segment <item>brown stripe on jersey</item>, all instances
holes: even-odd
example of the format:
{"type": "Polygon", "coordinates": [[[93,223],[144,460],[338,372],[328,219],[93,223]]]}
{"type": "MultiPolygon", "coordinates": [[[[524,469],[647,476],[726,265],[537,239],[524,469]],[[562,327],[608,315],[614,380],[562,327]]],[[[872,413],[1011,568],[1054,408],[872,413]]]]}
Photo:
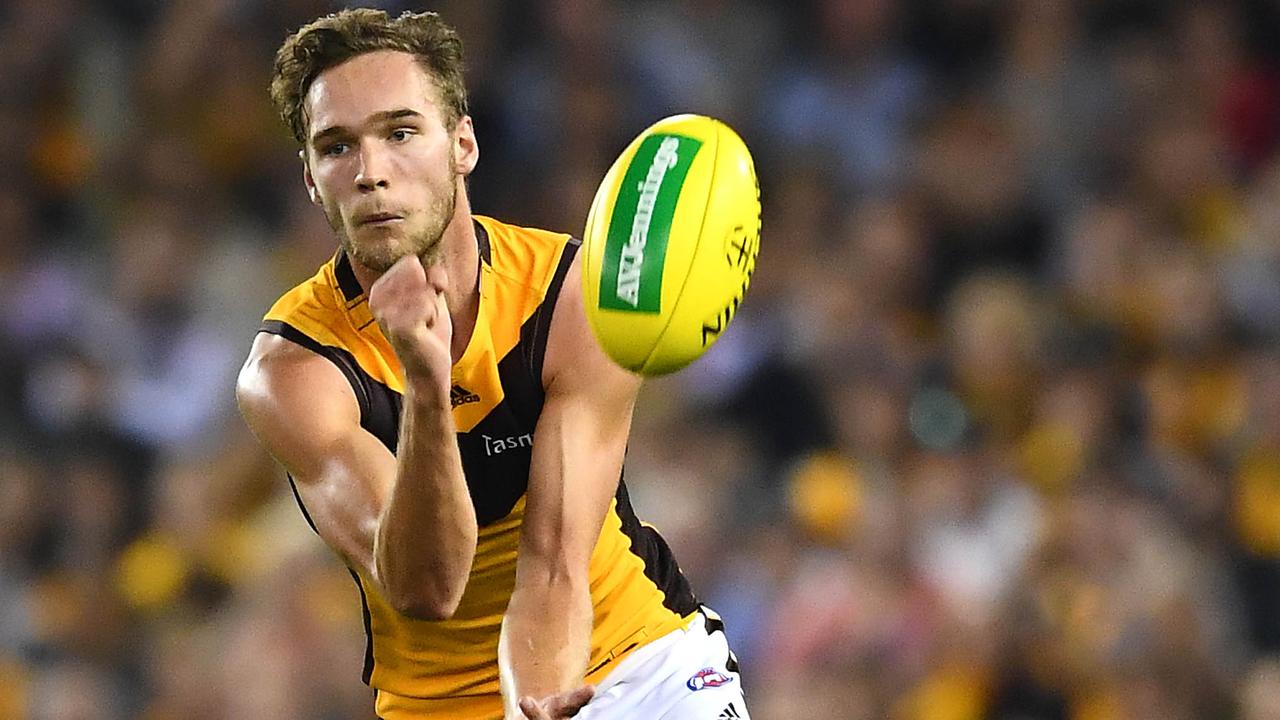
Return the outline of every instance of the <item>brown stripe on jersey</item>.
{"type": "MultiPolygon", "coordinates": [[[[398,394],[365,373],[348,350],[322,344],[288,323],[277,320],[266,320],[260,331],[278,335],[324,357],[337,366],[350,383],[360,405],[361,425],[393,452],[398,436],[400,407],[398,394]]],[[[368,599],[358,573],[349,569],[360,594],[363,620],[366,637],[366,650],[362,679],[366,686],[370,683],[374,664],[373,637],[368,599]]],[[[292,475],[286,474],[295,500],[308,525],[319,535],[318,530],[302,498],[292,475]]]]}
{"type": "Polygon", "coordinates": [[[484,264],[492,266],[490,238],[487,231],[479,220],[473,219],[473,223],[477,240],[477,244],[480,256],[484,264]]]}
{"type": "Polygon", "coordinates": [[[541,378],[542,363],[549,327],[557,298],[579,243],[574,242],[565,246],[556,270],[541,303],[521,328],[519,342],[496,363],[504,398],[470,431],[458,435],[459,445],[470,486],[473,477],[498,478],[500,482],[490,481],[485,488],[470,487],[479,525],[487,525],[506,517],[527,489],[532,454],[530,446],[494,457],[488,453],[488,438],[512,438],[534,433],[545,398],[541,378]]]}
{"type": "Polygon", "coordinates": [[[509,352],[497,363],[499,378],[502,385],[504,398],[502,402],[509,405],[517,418],[531,427],[535,426],[544,402],[544,391],[540,377],[535,376],[529,367],[523,341],[509,352]]]}
{"type": "Polygon", "coordinates": [[[340,249],[337,253],[334,262],[334,274],[344,298],[349,305],[362,297],[364,292],[354,273],[350,259],[345,251],[340,249]]]}
{"type": "Polygon", "coordinates": [[[555,271],[544,295],[543,301],[523,325],[520,332],[520,345],[523,350],[525,362],[534,383],[541,390],[543,364],[551,323],[561,288],[581,242],[575,238],[570,238],[564,246],[555,271]]]}
{"type": "Polygon", "coordinates": [[[360,593],[363,620],[366,637],[366,646],[365,661],[361,679],[366,685],[370,684],[374,666],[373,635],[371,624],[371,614],[367,596],[362,582],[356,571],[348,569],[360,593]]]}
{"type": "MultiPolygon", "coordinates": [[[[362,677],[363,681],[366,685],[370,683],[373,666],[373,635],[371,625],[371,615],[366,594],[363,585],[355,571],[348,568],[350,573],[356,584],[360,594],[366,640],[365,662],[362,677]]],[[[318,530],[300,494],[295,479],[288,472],[286,475],[293,495],[297,504],[307,523],[314,532],[319,535],[318,530]]]]}
{"type": "Polygon", "coordinates": [[[303,515],[305,520],[312,530],[318,535],[318,530],[300,495],[295,481],[290,472],[286,474],[293,496],[303,515]]]}
{"type": "Polygon", "coordinates": [[[288,323],[278,320],[265,320],[260,331],[280,336],[328,359],[345,375],[355,394],[360,408],[361,426],[380,440],[393,453],[397,444],[401,404],[401,395],[372,377],[362,369],[351,353],[345,349],[322,344],[288,323]]]}
{"type": "Polygon", "coordinates": [[[620,480],[616,497],[616,511],[621,521],[622,531],[631,540],[631,552],[643,559],[645,575],[664,593],[664,607],[683,617],[699,609],[699,604],[687,580],[681,572],[670,548],[657,531],[641,524],[632,507],[624,481],[620,480]]]}

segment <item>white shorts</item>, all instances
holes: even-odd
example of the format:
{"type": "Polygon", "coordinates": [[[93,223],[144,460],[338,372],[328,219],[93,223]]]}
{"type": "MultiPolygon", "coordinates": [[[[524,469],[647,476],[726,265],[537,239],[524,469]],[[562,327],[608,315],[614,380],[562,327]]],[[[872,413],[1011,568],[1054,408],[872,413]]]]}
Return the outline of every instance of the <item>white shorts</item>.
{"type": "Polygon", "coordinates": [[[626,657],[598,684],[596,695],[577,715],[578,720],[749,720],[736,662],[729,650],[720,617],[704,606],[686,628],[674,631],[649,643],[626,657]]]}

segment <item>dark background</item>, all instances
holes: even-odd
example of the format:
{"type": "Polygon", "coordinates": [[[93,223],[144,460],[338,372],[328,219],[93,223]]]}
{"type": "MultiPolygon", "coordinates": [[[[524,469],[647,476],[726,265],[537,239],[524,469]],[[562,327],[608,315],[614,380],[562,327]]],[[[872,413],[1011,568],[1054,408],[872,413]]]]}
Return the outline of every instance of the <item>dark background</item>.
{"type": "MultiPolygon", "coordinates": [[[[1183,718],[1280,719],[1280,7],[1273,2],[906,0],[737,1],[473,0],[438,4],[465,39],[481,160],[471,184],[474,209],[506,220],[579,233],[598,180],[629,139],[660,116],[690,110],[726,119],[754,151],[763,188],[764,228],[759,268],[743,311],[710,355],[677,376],[647,384],[636,417],[627,473],[639,511],[669,537],[698,592],[726,617],[756,718],[1176,720],[1183,718]]],[[[305,526],[281,475],[248,435],[234,409],[232,382],[262,313],[282,291],[309,276],[335,245],[320,212],[307,203],[294,145],[269,108],[266,91],[273,51],[293,28],[338,6],[312,0],[6,0],[0,11],[0,719],[370,718],[357,594],[343,568],[305,526]]]]}

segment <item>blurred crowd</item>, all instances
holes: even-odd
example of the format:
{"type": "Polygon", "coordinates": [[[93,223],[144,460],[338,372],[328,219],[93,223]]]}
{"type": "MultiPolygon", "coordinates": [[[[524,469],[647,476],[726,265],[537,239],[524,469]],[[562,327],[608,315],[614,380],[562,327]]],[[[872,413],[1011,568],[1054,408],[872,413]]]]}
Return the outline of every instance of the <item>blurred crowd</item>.
{"type": "MultiPolygon", "coordinates": [[[[579,233],[598,180],[634,133],[664,115],[690,110],[726,119],[753,148],[763,189],[764,227],[759,269],[744,309],[710,354],[686,371],[645,385],[625,471],[639,512],[667,535],[700,596],[724,616],[741,661],[753,717],[921,720],[1280,720],[1280,6],[1266,0],[1212,2],[1139,0],[460,0],[433,4],[463,35],[482,162],[470,181],[474,209],[509,221],[579,233]]],[[[237,418],[231,384],[266,307],[330,256],[335,243],[321,213],[307,202],[295,147],[266,100],[272,53],[290,30],[339,6],[318,0],[8,0],[0,8],[0,131],[16,154],[0,168],[0,720],[371,718],[371,692],[359,682],[364,646],[357,591],[340,564],[307,528],[282,476],[237,418]]],[[[386,1],[392,12],[424,5],[386,1]]]]}

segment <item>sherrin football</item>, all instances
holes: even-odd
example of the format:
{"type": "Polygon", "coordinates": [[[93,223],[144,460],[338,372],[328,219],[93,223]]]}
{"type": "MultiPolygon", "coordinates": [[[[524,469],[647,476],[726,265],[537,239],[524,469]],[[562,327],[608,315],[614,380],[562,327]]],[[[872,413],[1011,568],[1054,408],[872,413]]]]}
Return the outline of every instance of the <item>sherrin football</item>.
{"type": "Polygon", "coordinates": [[[643,131],[623,152],[605,176],[595,196],[583,237],[583,291],[586,311],[593,332],[608,355],[621,367],[648,376],[672,373],[696,359],[712,345],[732,320],[749,286],[758,253],[761,222],[759,187],[751,155],[740,137],[724,123],[706,116],[687,114],[665,118],[643,131]]]}

